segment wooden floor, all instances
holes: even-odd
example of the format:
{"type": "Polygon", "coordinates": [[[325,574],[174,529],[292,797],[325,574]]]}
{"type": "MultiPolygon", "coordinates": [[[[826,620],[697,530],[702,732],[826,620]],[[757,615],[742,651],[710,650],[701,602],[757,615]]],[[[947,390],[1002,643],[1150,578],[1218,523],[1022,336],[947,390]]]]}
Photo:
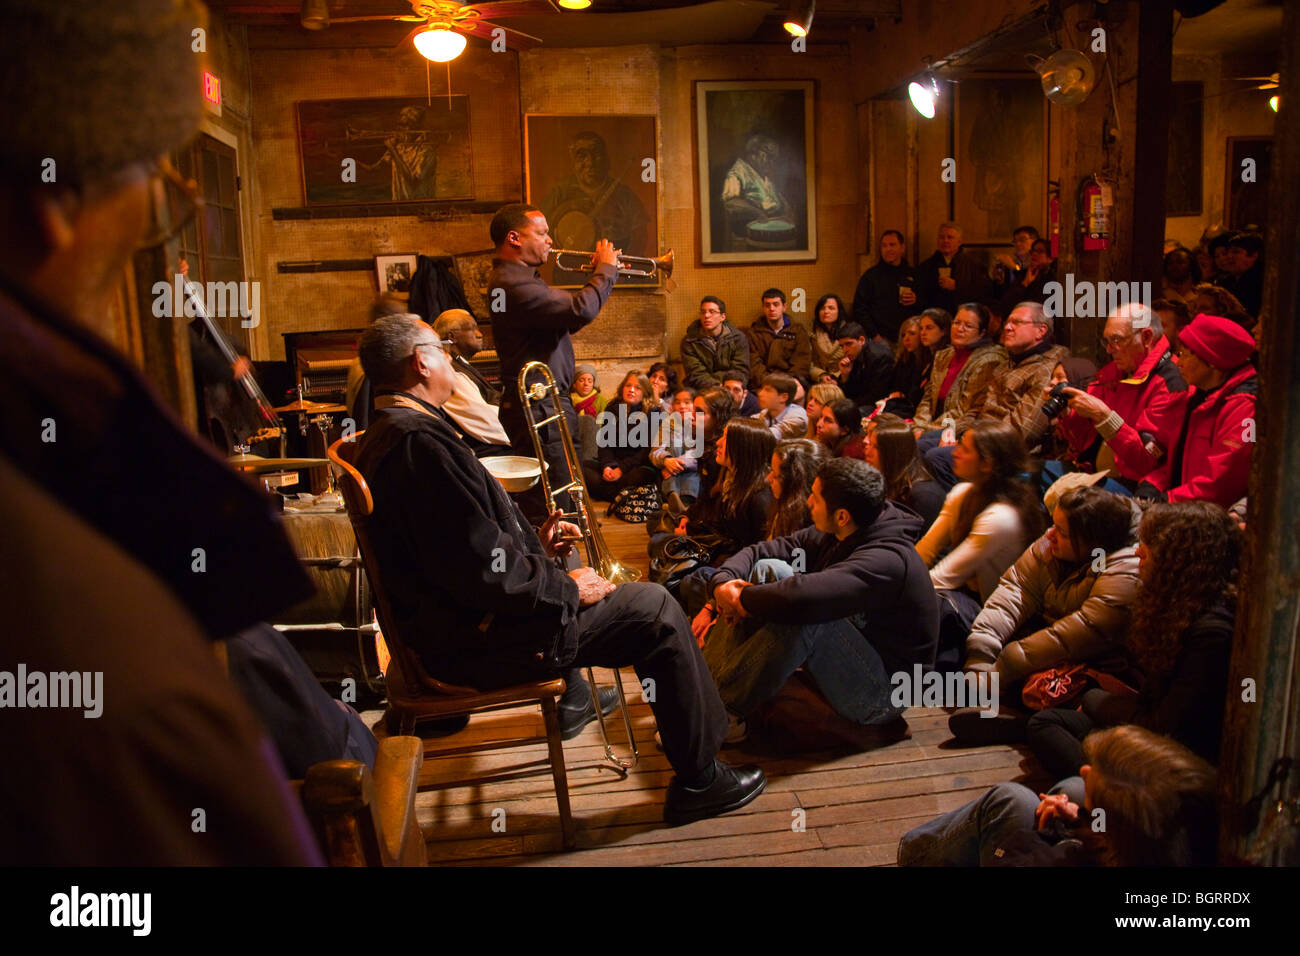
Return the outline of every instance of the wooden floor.
{"type": "MultiPolygon", "coordinates": [[[[417,799],[418,817],[428,844],[431,865],[725,865],[732,866],[887,865],[894,864],[898,840],[909,828],[966,803],[997,782],[1018,778],[1035,786],[1048,784],[1040,775],[1025,776],[1034,764],[1012,747],[954,748],[942,709],[913,709],[904,714],[913,734],[910,739],[866,753],[775,758],[737,748],[724,750],[721,756],[730,763],[758,762],[768,775],[768,789],[744,810],[673,829],[662,824],[663,801],[673,772],[654,741],[655,723],[631,669],[621,672],[641,759],[624,781],[607,771],[570,770],[569,781],[578,848],[564,853],[551,776],[421,793],[417,799]]],[[[443,741],[429,741],[422,784],[470,776],[481,770],[545,758],[545,746],[536,745],[467,758],[437,758],[437,747],[543,733],[540,712],[517,709],[474,717],[469,728],[443,741]]],[[[645,527],[604,520],[605,537],[617,557],[646,573],[645,527]]],[[[601,758],[604,750],[596,723],[564,746],[568,767],[601,758]]],[[[630,756],[618,713],[607,720],[617,754],[630,756]]],[[[613,674],[597,669],[597,682],[609,686],[613,674]]],[[[381,715],[374,711],[366,716],[371,724],[381,715]]]]}

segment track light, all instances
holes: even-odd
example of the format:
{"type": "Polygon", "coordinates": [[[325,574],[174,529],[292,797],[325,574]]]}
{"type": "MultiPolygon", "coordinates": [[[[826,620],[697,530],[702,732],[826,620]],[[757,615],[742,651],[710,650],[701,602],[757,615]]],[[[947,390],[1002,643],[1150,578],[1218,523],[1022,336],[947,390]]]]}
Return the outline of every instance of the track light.
{"type": "Polygon", "coordinates": [[[936,106],[939,95],[939,88],[933,74],[927,74],[924,82],[912,81],[908,87],[908,94],[914,108],[923,116],[928,119],[932,119],[936,114],[936,106]]]}
{"type": "Polygon", "coordinates": [[[1279,106],[1279,95],[1272,95],[1268,102],[1270,107],[1274,112],[1278,112],[1279,106]]]}
{"type": "Polygon", "coordinates": [[[323,30],[329,26],[329,14],[327,0],[303,0],[300,12],[300,25],[309,30],[323,30]]]}
{"type": "Polygon", "coordinates": [[[570,10],[582,10],[591,7],[591,0],[557,0],[560,7],[570,10]]]}
{"type": "Polygon", "coordinates": [[[794,0],[789,13],[784,22],[783,27],[789,34],[799,37],[807,36],[810,31],[815,11],[815,0],[794,0]]]}

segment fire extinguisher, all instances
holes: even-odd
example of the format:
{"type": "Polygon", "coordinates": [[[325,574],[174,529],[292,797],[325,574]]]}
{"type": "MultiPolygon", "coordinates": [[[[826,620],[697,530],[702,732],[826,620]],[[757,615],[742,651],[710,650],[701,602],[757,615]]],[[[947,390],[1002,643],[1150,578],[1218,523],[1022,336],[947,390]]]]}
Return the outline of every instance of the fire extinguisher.
{"type": "Polygon", "coordinates": [[[1053,181],[1048,184],[1050,188],[1049,197],[1049,227],[1051,255],[1054,261],[1060,257],[1060,196],[1059,183],[1053,181]]]}
{"type": "Polygon", "coordinates": [[[1109,190],[1105,190],[1097,177],[1093,175],[1086,178],[1081,182],[1078,193],[1078,221],[1084,251],[1104,250],[1109,248],[1111,232],[1109,210],[1104,201],[1109,190]]]}

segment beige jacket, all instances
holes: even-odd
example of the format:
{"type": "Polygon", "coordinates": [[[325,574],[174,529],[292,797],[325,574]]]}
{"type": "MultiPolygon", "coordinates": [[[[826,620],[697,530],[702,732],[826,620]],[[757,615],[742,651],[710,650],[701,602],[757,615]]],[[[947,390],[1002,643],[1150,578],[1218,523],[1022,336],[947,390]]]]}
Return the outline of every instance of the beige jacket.
{"type": "Polygon", "coordinates": [[[929,430],[943,427],[943,421],[948,418],[964,427],[976,418],[995,377],[1009,366],[1009,354],[1001,345],[991,344],[976,349],[958,374],[944,402],[943,412],[939,415],[934,412],[938,402],[938,394],[955,354],[953,347],[942,349],[935,355],[924,393],[914,416],[914,426],[929,430]]]}
{"type": "Polygon", "coordinates": [[[1130,545],[1070,569],[1048,556],[1046,537],[1035,542],[1003,575],[998,586],[974,622],[966,644],[966,669],[981,671],[997,670],[1004,685],[1063,663],[1085,661],[1121,650],[1138,585],[1136,549],[1130,545]]]}
{"type": "Polygon", "coordinates": [[[1043,389],[1048,385],[1055,366],[1070,355],[1064,346],[1051,346],[1043,352],[1028,357],[1019,363],[1000,370],[987,391],[982,407],[972,410],[973,417],[1009,420],[1023,435],[1044,401],[1043,389]]]}

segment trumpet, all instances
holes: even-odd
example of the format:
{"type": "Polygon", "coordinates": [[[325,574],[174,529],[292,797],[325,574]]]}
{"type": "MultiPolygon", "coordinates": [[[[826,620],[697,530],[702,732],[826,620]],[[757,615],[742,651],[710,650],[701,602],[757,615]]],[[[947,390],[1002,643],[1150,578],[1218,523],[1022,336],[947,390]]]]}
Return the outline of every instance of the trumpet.
{"type": "MultiPolygon", "coordinates": [[[[623,255],[618,256],[617,274],[624,276],[649,277],[661,274],[666,278],[671,277],[674,263],[674,253],[671,249],[660,257],[642,257],[623,255]]],[[[576,250],[553,249],[549,251],[556,257],[556,267],[568,271],[592,272],[594,268],[591,261],[593,253],[576,250]],[[565,257],[582,259],[581,264],[567,265],[561,260],[565,257]]]]}
{"type": "Polygon", "coordinates": [[[566,519],[571,519],[578,527],[589,565],[602,577],[616,584],[639,580],[640,574],[636,569],[625,567],[615,559],[603,538],[589,504],[589,496],[582,477],[581,461],[576,451],[560,401],[559,388],[548,365],[539,361],[531,361],[520,370],[517,383],[527,422],[539,463],[543,463],[540,479],[550,513],[558,509],[557,498],[567,492],[574,502],[575,510],[562,516],[566,519]],[[553,421],[559,429],[566,465],[570,473],[570,481],[558,487],[552,487],[545,460],[541,430],[553,421]],[[533,404],[549,397],[554,413],[539,420],[534,418],[533,404]],[[529,385],[526,380],[535,373],[540,373],[543,380],[529,385]]]}

